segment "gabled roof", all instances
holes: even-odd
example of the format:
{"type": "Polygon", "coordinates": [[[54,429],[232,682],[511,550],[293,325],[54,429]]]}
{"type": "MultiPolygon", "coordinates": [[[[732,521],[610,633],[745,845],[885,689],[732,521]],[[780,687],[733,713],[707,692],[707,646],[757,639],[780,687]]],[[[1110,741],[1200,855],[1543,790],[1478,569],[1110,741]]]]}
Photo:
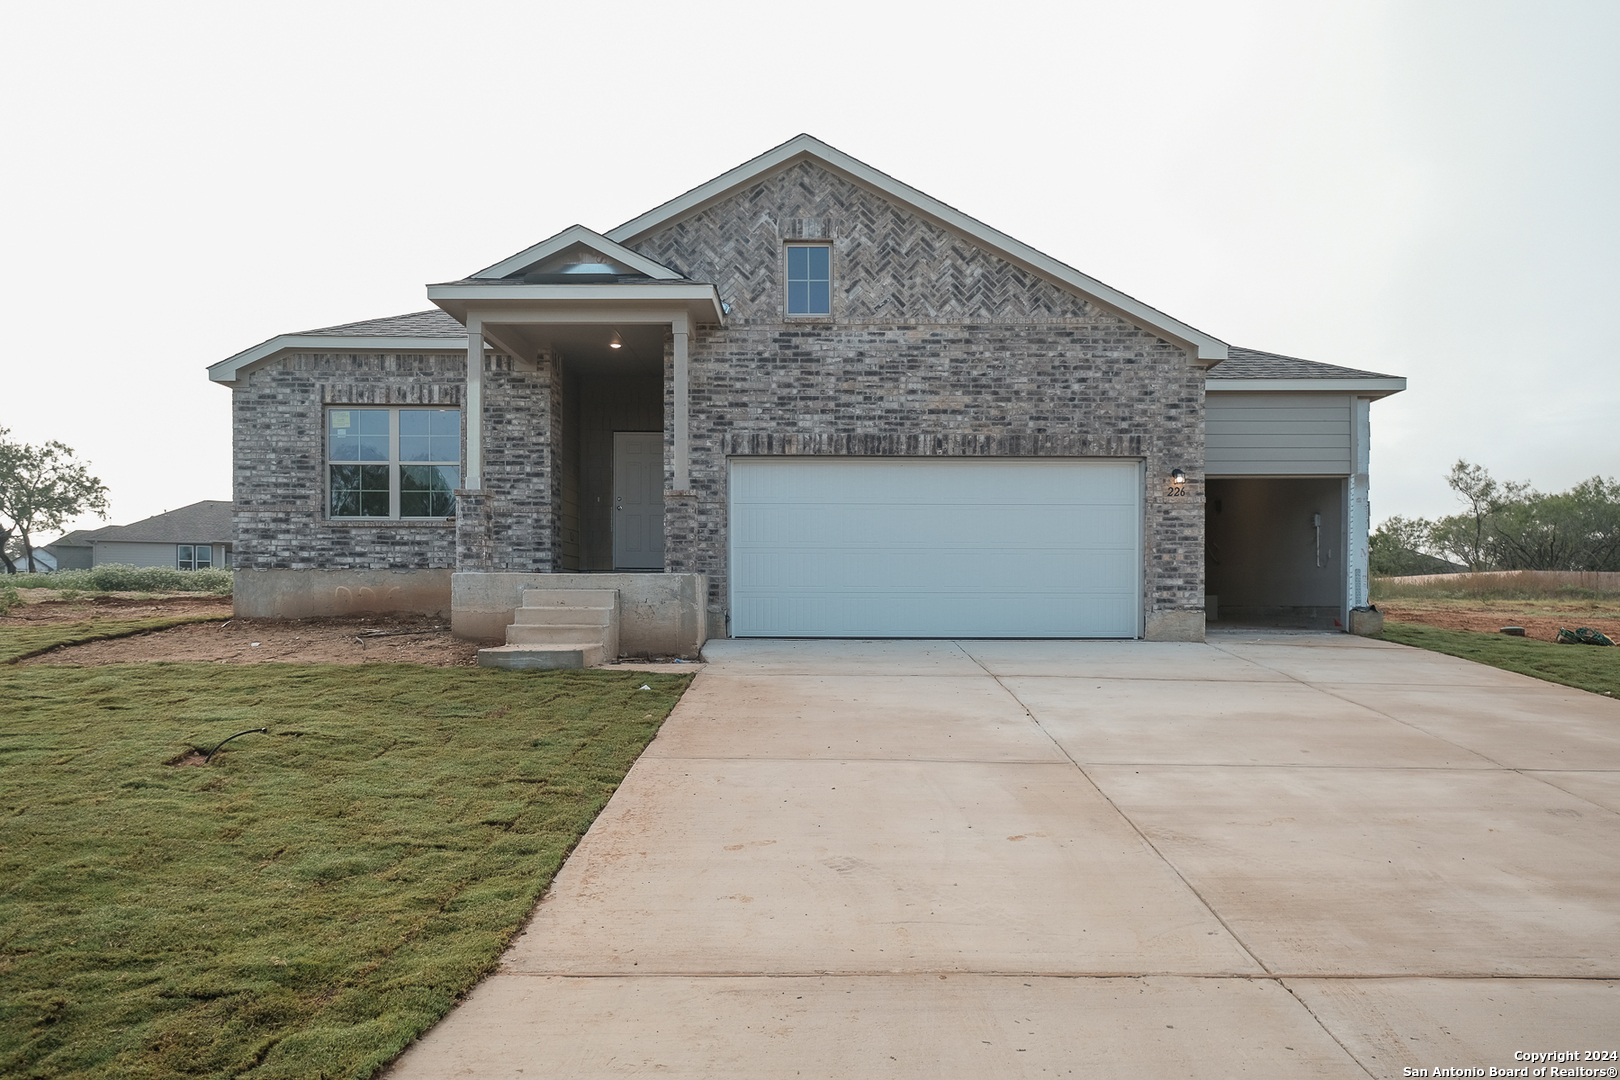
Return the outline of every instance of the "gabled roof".
{"type": "Polygon", "coordinates": [[[1206,391],[1348,391],[1363,396],[1376,398],[1403,391],[1407,381],[1401,377],[1307,360],[1295,357],[1232,346],[1227,360],[1206,373],[1206,391]]]}
{"type": "MultiPolygon", "coordinates": [[[[575,225],[470,277],[427,286],[427,297],[459,321],[466,322],[470,304],[521,304],[537,301],[562,301],[611,319],[610,308],[653,304],[687,308],[693,323],[717,323],[723,320],[725,308],[713,283],[697,282],[583,226],[575,225]],[[602,265],[601,272],[592,272],[576,258],[583,252],[602,265]],[[563,267],[569,260],[577,264],[572,268],[563,267]]],[[[503,343],[521,338],[496,338],[486,323],[483,336],[503,352],[513,352],[513,346],[503,343]]],[[[530,351],[521,349],[513,354],[532,358],[530,351]]]]}
{"type": "Polygon", "coordinates": [[[466,328],[443,311],[433,310],[368,320],[277,336],[210,366],[208,370],[209,378],[217,382],[234,382],[242,368],[287,349],[301,349],[309,351],[397,351],[401,349],[428,351],[466,351],[468,341],[466,328]]]}
{"type": "Polygon", "coordinates": [[[52,548],[61,547],[91,547],[94,537],[102,530],[84,530],[73,530],[47,545],[52,548]]]}
{"type": "Polygon", "coordinates": [[[1194,348],[1200,363],[1217,364],[1228,356],[1226,343],[1167,315],[879,171],[807,134],[803,134],[607,232],[607,239],[627,244],[696,212],[769,175],[808,159],[870,188],[925,215],[1010,259],[1078,292],[1146,330],[1194,348]]]}
{"type": "Polygon", "coordinates": [[[605,262],[622,264],[633,272],[655,280],[687,280],[681,274],[577,223],[559,233],[472,275],[467,280],[483,280],[508,278],[519,275],[578,244],[602,256],[605,262]]]}
{"type": "Polygon", "coordinates": [[[192,543],[230,542],[233,535],[232,513],[233,502],[220,500],[204,500],[123,526],[114,525],[91,530],[73,530],[48,546],[83,547],[106,542],[192,543]]]}

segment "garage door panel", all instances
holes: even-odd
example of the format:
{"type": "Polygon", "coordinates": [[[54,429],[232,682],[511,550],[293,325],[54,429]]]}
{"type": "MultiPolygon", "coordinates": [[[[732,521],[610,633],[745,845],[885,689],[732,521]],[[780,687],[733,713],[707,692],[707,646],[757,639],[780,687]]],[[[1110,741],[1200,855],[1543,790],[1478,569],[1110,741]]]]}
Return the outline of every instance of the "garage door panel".
{"type": "Polygon", "coordinates": [[[733,460],[731,484],[731,542],[732,628],[740,636],[968,636],[1134,637],[1140,624],[1141,480],[1138,463],[1001,459],[788,459],[733,460]]]}
{"type": "MultiPolygon", "coordinates": [[[[747,625],[840,626],[840,637],[1121,637],[1119,626],[1136,622],[1136,602],[1115,596],[1055,598],[1041,595],[956,596],[943,601],[903,593],[840,596],[763,596],[751,598],[733,610],[734,624],[747,625]],[[926,632],[918,633],[917,626],[926,625],[926,632]]],[[[836,636],[803,632],[798,636],[836,636]]]]}
{"type": "Polygon", "coordinates": [[[882,549],[925,542],[941,549],[994,550],[1008,546],[1008,536],[1063,536],[1063,547],[1119,547],[1121,536],[1133,536],[1138,513],[1134,505],[1102,505],[1060,507],[982,503],[968,507],[957,505],[885,505],[790,507],[785,506],[749,507],[734,514],[735,537],[747,548],[783,547],[795,551],[807,535],[832,536],[850,548],[882,549]]]}
{"type": "MultiPolygon", "coordinates": [[[[899,590],[932,593],[949,583],[949,592],[966,596],[992,596],[999,593],[1038,594],[1042,590],[1030,588],[1031,581],[1049,581],[1068,595],[1090,595],[1100,590],[1062,589],[1060,584],[1074,573],[1073,561],[1078,557],[1087,560],[1085,575],[1106,580],[1133,581],[1136,568],[1135,551],[1085,551],[1021,549],[1016,558],[992,557],[970,550],[934,551],[926,559],[895,551],[861,552],[754,552],[739,557],[733,570],[737,590],[788,595],[795,589],[838,594],[873,591],[889,594],[899,590]]],[[[1131,588],[1126,597],[1134,603],[1135,593],[1131,588]]]]}
{"type": "Polygon", "coordinates": [[[964,491],[972,491],[976,499],[994,503],[1014,503],[1052,499],[1135,503],[1139,486],[1135,465],[1118,468],[1114,463],[1104,463],[1101,471],[1078,472],[1046,462],[1025,464],[992,458],[942,461],[912,459],[864,476],[858,487],[852,487],[845,472],[851,458],[824,468],[818,465],[802,468],[803,460],[738,461],[757,470],[743,476],[733,474],[732,495],[751,505],[801,505],[813,502],[832,507],[868,503],[953,503],[961,501],[964,491]]]}

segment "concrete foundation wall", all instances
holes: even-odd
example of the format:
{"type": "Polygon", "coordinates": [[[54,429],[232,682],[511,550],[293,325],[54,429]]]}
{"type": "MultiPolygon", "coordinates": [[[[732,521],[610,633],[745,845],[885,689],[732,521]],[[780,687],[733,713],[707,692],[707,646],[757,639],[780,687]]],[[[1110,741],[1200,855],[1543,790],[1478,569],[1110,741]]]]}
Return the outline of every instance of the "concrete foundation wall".
{"type": "Polygon", "coordinates": [[[451,571],[447,569],[405,570],[259,570],[237,569],[233,576],[235,614],[242,617],[265,618],[299,618],[367,613],[414,613],[432,615],[448,615],[451,604],[451,571]]]}
{"type": "Polygon", "coordinates": [[[621,573],[572,574],[501,573],[455,573],[451,580],[452,629],[456,636],[475,641],[504,642],[507,625],[511,625],[525,589],[615,589],[619,594],[619,644],[622,657],[674,656],[697,660],[707,636],[706,580],[703,574],[621,573]]]}
{"type": "Polygon", "coordinates": [[[1340,615],[1344,584],[1344,478],[1213,478],[1208,481],[1207,574],[1209,592],[1218,597],[1220,617],[1225,620],[1288,618],[1330,623],[1340,615]],[[1321,513],[1320,551],[1312,516],[1321,513]]]}
{"type": "Polygon", "coordinates": [[[1202,642],[1206,640],[1206,625],[1205,614],[1200,611],[1164,611],[1149,614],[1145,620],[1144,639],[1149,641],[1202,642]]]}

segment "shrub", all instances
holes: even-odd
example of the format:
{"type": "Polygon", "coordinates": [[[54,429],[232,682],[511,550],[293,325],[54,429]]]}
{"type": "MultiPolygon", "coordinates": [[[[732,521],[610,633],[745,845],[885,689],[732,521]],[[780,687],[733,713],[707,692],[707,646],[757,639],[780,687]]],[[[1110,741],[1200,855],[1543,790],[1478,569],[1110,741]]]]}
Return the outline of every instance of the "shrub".
{"type": "Polygon", "coordinates": [[[195,570],[181,570],[169,567],[137,567],[121,564],[104,564],[88,570],[61,570],[46,574],[18,574],[13,577],[14,587],[48,589],[89,593],[130,592],[201,592],[225,596],[232,592],[232,571],[222,568],[195,570]]]}
{"type": "Polygon", "coordinates": [[[5,615],[14,607],[21,605],[22,600],[14,586],[7,584],[0,591],[0,615],[5,615]]]}

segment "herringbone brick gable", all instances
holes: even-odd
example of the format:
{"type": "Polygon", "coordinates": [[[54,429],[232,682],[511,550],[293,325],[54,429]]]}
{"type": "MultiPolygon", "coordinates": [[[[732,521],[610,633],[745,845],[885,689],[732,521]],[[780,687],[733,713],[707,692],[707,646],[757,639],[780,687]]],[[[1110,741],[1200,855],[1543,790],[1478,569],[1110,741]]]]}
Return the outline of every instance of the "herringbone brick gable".
{"type": "Polygon", "coordinates": [[[727,322],[777,322],[783,318],[783,244],[786,239],[827,240],[834,248],[834,319],[851,322],[1025,323],[1094,318],[1101,312],[1084,299],[919,214],[810,161],[802,161],[636,242],[634,249],[697,280],[713,282],[732,309],[727,322]]]}

